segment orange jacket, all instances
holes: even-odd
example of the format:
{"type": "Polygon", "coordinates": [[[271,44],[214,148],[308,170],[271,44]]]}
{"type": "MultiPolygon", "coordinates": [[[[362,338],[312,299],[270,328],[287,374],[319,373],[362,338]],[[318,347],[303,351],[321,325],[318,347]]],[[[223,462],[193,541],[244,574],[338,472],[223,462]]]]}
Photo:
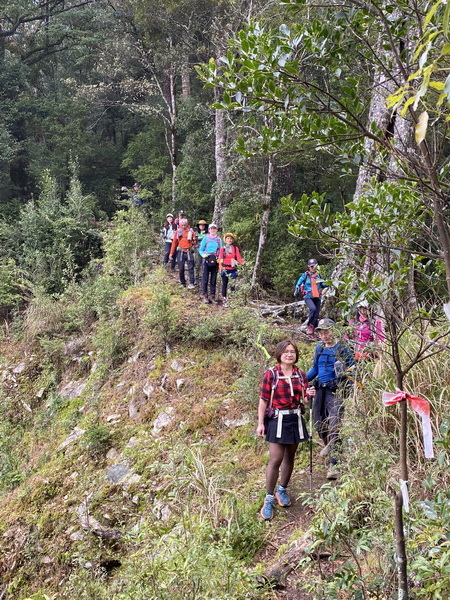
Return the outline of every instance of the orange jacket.
{"type": "Polygon", "coordinates": [[[193,229],[185,229],[181,231],[181,237],[179,237],[179,231],[176,232],[173,239],[171,247],[170,254],[172,256],[178,248],[182,249],[184,252],[195,247],[196,241],[196,237],[195,233],[193,229]]]}

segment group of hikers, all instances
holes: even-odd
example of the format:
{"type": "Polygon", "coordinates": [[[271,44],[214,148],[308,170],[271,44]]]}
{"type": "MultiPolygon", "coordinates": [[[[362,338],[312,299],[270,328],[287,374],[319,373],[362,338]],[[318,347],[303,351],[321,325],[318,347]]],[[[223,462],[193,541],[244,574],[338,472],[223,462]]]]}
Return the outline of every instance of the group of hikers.
{"type": "MultiPolygon", "coordinates": [[[[320,456],[326,459],[328,464],[327,479],[334,480],[339,477],[338,464],[341,452],[340,432],[345,400],[351,393],[355,379],[351,374],[357,360],[374,358],[376,354],[369,343],[361,341],[358,331],[363,331],[358,325],[367,324],[365,319],[355,324],[353,343],[340,337],[335,322],[328,318],[320,319],[315,327],[319,342],[315,348],[312,364],[307,374],[296,366],[299,356],[298,346],[290,339],[283,340],[277,346],[275,352],[277,364],[264,372],[260,393],[258,412],[257,436],[264,437],[269,444],[269,460],[266,470],[266,494],[261,513],[263,520],[272,520],[275,501],[282,507],[290,507],[291,501],[287,489],[293,469],[295,454],[299,443],[310,441],[310,477],[312,477],[312,430],[308,432],[303,415],[309,402],[311,419],[318,434],[321,447],[320,456]]],[[[375,330],[371,325],[371,335],[375,336],[375,330]]]]}
{"type": "MultiPolygon", "coordinates": [[[[290,507],[291,501],[287,489],[293,471],[295,454],[300,442],[311,441],[312,431],[308,432],[303,415],[309,400],[311,415],[321,446],[320,455],[328,461],[327,479],[334,480],[339,477],[338,464],[340,452],[340,431],[345,399],[351,391],[353,378],[349,375],[356,361],[375,357],[374,343],[383,339],[380,326],[370,318],[367,303],[361,302],[350,324],[352,328],[351,343],[340,336],[333,320],[326,318],[320,319],[321,298],[327,284],[319,272],[317,259],[312,258],[307,261],[307,269],[298,278],[294,294],[302,296],[309,312],[305,332],[311,340],[318,340],[311,367],[306,374],[296,366],[300,353],[294,341],[287,339],[278,344],[275,351],[277,364],[264,372],[259,401],[257,435],[265,438],[269,445],[269,460],[266,471],[266,494],[261,513],[263,520],[272,520],[275,501],[282,507],[290,507]]],[[[167,214],[161,233],[164,245],[164,263],[173,273],[178,265],[180,284],[193,290],[200,281],[202,297],[204,303],[219,304],[216,294],[217,274],[222,278],[222,305],[227,308],[228,281],[234,282],[238,275],[238,265],[244,264],[234,233],[227,233],[221,238],[216,224],[200,219],[193,228],[184,211],[180,210],[176,219],[172,213],[167,214]],[[189,280],[187,284],[186,269],[189,280]]]]}
{"type": "Polygon", "coordinates": [[[221,290],[221,301],[224,308],[228,307],[228,285],[231,280],[231,292],[235,289],[234,283],[238,275],[238,264],[245,264],[236,241],[236,236],[232,233],[227,233],[221,238],[218,234],[218,226],[214,223],[209,224],[202,218],[192,227],[184,211],[180,210],[176,219],[172,213],[167,214],[161,233],[164,245],[164,265],[170,266],[171,272],[175,272],[176,266],[178,266],[180,284],[188,289],[194,289],[200,281],[203,303],[216,305],[220,303],[216,295],[217,277],[220,273],[222,283],[221,290]],[[186,278],[186,269],[189,280],[188,284],[186,278]]]}
{"type": "Polygon", "coordinates": [[[272,520],[275,502],[282,507],[290,507],[291,501],[287,489],[293,469],[295,454],[299,443],[310,441],[310,477],[312,477],[312,430],[308,431],[303,417],[308,403],[310,407],[310,422],[314,424],[321,445],[320,456],[328,461],[327,479],[334,480],[339,477],[338,464],[341,451],[340,432],[345,400],[352,391],[355,379],[350,375],[357,361],[377,358],[376,344],[384,340],[380,320],[370,318],[368,303],[362,300],[357,307],[355,316],[350,321],[351,333],[341,337],[334,321],[329,318],[319,318],[322,291],[328,286],[318,272],[318,261],[313,258],[307,261],[307,270],[299,276],[295,289],[295,295],[301,294],[309,311],[306,333],[310,339],[319,341],[315,348],[312,364],[307,374],[296,366],[299,356],[298,346],[290,338],[280,342],[275,349],[277,364],[264,372],[260,393],[258,412],[257,436],[264,437],[269,444],[269,460],[266,470],[266,496],[260,512],[263,520],[272,520]]]}

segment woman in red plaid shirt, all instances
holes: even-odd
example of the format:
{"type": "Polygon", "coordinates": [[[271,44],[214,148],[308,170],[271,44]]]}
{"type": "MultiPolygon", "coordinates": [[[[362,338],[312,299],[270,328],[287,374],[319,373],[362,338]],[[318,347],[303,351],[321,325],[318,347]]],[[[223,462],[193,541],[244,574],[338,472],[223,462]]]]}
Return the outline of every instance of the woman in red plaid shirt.
{"type": "Polygon", "coordinates": [[[292,504],[286,490],[293,470],[295,454],[299,443],[308,440],[305,422],[302,416],[305,410],[303,400],[307,385],[306,374],[295,365],[298,360],[299,353],[296,344],[289,340],[284,340],[277,345],[275,353],[278,364],[274,367],[265,371],[261,388],[258,415],[257,436],[265,437],[269,444],[269,461],[266,472],[266,497],[261,512],[262,517],[266,520],[272,519],[275,498],[280,506],[287,507],[292,504]],[[280,485],[274,490],[280,474],[280,485]]]}

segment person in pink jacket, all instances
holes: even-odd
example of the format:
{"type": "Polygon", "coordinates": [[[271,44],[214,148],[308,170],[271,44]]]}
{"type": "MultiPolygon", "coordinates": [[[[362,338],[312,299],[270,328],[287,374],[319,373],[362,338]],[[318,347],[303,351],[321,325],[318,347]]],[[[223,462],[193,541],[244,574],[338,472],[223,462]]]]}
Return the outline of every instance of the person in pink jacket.
{"type": "Polygon", "coordinates": [[[353,339],[355,343],[355,360],[376,358],[376,352],[371,348],[373,344],[384,340],[381,320],[377,318],[375,320],[370,317],[368,305],[364,300],[358,305],[355,317],[351,319],[349,323],[353,328],[353,339]]]}

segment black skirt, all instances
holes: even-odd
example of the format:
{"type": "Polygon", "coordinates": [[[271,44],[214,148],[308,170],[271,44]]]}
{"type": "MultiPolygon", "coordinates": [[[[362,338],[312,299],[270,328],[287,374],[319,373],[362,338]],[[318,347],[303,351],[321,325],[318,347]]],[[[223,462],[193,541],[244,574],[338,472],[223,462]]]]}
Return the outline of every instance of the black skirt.
{"type": "Polygon", "coordinates": [[[307,441],[309,437],[303,417],[293,414],[286,414],[288,415],[283,415],[281,437],[276,437],[279,417],[269,419],[265,419],[265,425],[266,441],[269,442],[283,444],[293,444],[307,441]],[[298,418],[301,418],[301,424],[302,436],[300,435],[298,418]]]}

